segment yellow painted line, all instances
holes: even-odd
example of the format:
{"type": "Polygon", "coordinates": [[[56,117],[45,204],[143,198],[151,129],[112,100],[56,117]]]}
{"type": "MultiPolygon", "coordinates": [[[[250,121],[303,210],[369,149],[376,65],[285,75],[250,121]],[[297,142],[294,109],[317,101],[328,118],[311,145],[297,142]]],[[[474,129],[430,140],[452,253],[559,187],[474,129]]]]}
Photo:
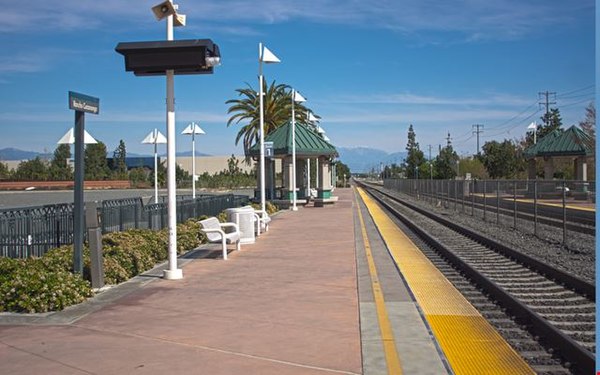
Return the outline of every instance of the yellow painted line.
{"type": "Polygon", "coordinates": [[[456,289],[368,195],[362,189],[358,190],[376,224],[393,258],[409,286],[450,365],[455,374],[511,374],[536,374],[502,337],[456,289]]]}
{"type": "Polygon", "coordinates": [[[365,225],[359,204],[358,199],[355,194],[355,198],[357,205],[358,215],[361,227],[362,236],[365,249],[374,297],[381,336],[388,370],[388,374],[394,375],[398,375],[402,374],[402,370],[398,353],[396,348],[394,335],[392,330],[387,311],[383,294],[374,261],[365,225]]]}
{"type": "MultiPolygon", "coordinates": [[[[572,205],[566,204],[566,207],[570,209],[585,211],[596,212],[595,208],[579,206],[577,205],[572,205]]],[[[537,203],[539,205],[541,205],[550,206],[562,208],[562,203],[552,203],[540,201],[538,198],[537,203]]],[[[533,204],[535,200],[531,199],[516,199],[517,202],[520,202],[533,204]]],[[[513,198],[508,200],[513,201],[513,198]]]]}

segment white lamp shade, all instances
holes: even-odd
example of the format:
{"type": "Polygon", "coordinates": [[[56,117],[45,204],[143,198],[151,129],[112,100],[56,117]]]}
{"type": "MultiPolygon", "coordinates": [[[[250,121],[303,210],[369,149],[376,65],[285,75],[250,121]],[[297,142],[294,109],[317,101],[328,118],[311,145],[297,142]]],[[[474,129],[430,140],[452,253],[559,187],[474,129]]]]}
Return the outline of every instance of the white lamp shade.
{"type": "Polygon", "coordinates": [[[527,129],[537,129],[537,125],[536,122],[532,122],[528,127],[527,129]]]}
{"type": "Polygon", "coordinates": [[[259,58],[262,62],[267,63],[278,63],[282,61],[276,56],[265,46],[263,46],[263,50],[259,52],[259,58]]]}
{"type": "Polygon", "coordinates": [[[318,122],[319,120],[319,119],[315,117],[312,113],[313,112],[309,112],[309,115],[308,120],[311,122],[318,122]]]}
{"type": "Polygon", "coordinates": [[[299,92],[294,90],[293,93],[293,98],[295,102],[305,102],[306,100],[299,92]]]}
{"type": "Polygon", "coordinates": [[[181,134],[189,135],[194,134],[206,134],[196,123],[192,122],[183,130],[181,134]]]}
{"type": "MultiPolygon", "coordinates": [[[[74,144],[75,142],[74,129],[72,128],[56,143],[61,144],[74,144]]],[[[84,144],[96,144],[98,143],[88,132],[84,130],[84,144]]]]}
{"type": "Polygon", "coordinates": [[[331,142],[330,138],[326,135],[324,134],[322,134],[323,139],[327,142],[331,142]]]}
{"type": "Polygon", "coordinates": [[[166,138],[163,134],[156,130],[154,130],[147,135],[142,142],[144,144],[164,144],[168,143],[166,138]]]}
{"type": "Polygon", "coordinates": [[[322,127],[318,126],[317,127],[317,133],[322,134],[326,133],[325,132],[325,131],[322,127]]]}

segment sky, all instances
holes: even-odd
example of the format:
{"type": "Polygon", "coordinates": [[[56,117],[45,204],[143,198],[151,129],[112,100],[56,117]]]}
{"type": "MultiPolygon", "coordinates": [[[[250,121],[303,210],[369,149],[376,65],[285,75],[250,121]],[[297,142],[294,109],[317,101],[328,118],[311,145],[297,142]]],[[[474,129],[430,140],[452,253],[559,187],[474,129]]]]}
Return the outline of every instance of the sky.
{"type": "MultiPolygon", "coordinates": [[[[290,85],[308,99],[305,104],[322,118],[321,126],[336,147],[371,147],[390,152],[405,151],[409,124],[413,125],[421,149],[427,152],[429,146],[445,145],[448,132],[455,150],[461,155],[475,154],[477,138],[473,133],[473,124],[483,124],[480,144],[493,140],[516,139],[523,137],[529,124],[543,115],[540,92],[551,91],[550,100],[560,110],[565,128],[584,119],[586,106],[595,99],[595,5],[593,0],[566,1],[562,0],[408,0],[354,1],[312,0],[296,1],[274,0],[219,0],[179,1],[179,12],[187,15],[187,26],[175,29],[175,39],[211,39],[221,47],[222,63],[212,75],[180,76],[175,77],[177,152],[192,150],[190,137],[178,134],[192,121],[198,122],[207,134],[196,138],[196,151],[213,155],[243,154],[241,145],[234,145],[240,125],[228,127],[227,100],[237,98],[236,89],[249,85],[258,89],[258,43],[263,42],[282,62],[263,66],[266,80],[290,85]]],[[[149,9],[159,1],[26,0],[18,3],[0,0],[4,15],[0,27],[0,148],[12,147],[37,152],[53,152],[57,140],[73,126],[74,115],[67,105],[68,90],[100,98],[100,115],[86,115],[86,130],[106,145],[110,155],[122,138],[129,153],[152,154],[152,146],[141,144],[141,140],[156,127],[166,135],[165,77],[137,77],[125,70],[123,57],[113,50],[119,42],[165,40],[166,21],[157,21],[149,9]]]]}

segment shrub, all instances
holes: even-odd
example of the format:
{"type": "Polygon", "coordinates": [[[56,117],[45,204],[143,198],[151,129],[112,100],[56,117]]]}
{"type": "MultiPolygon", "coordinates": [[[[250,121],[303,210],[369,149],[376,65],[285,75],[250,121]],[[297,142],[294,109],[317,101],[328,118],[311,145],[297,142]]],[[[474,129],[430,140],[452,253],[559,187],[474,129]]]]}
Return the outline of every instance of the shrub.
{"type": "Polygon", "coordinates": [[[54,267],[50,270],[47,264],[40,258],[14,260],[14,263],[2,261],[3,276],[0,286],[0,311],[27,312],[31,313],[61,310],[70,305],[80,303],[93,294],[89,283],[80,276],[72,273],[68,270],[61,267],[54,267]],[[10,274],[5,274],[4,270],[10,270],[10,274]]]}
{"type": "MultiPolygon", "coordinates": [[[[18,259],[0,258],[0,311],[25,312],[44,312],[61,310],[70,305],[80,303],[93,294],[89,280],[90,276],[90,252],[86,246],[83,250],[83,276],[72,273],[73,245],[50,250],[41,258],[18,259]]],[[[105,280],[106,284],[118,284],[150,269],[168,258],[168,233],[166,229],[158,231],[133,229],[122,232],[109,233],[103,236],[103,261],[105,280]]],[[[192,219],[177,226],[178,254],[198,247],[206,238],[199,232],[199,223],[192,219]]]]}

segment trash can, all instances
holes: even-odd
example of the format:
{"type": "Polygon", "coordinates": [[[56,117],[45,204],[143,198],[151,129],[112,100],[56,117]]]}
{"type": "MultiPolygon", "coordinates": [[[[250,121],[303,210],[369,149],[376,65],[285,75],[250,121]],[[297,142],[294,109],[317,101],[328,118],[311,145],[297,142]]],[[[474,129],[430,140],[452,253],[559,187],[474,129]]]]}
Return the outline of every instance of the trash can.
{"type": "Polygon", "coordinates": [[[225,210],[227,217],[227,221],[236,223],[239,227],[241,234],[240,244],[246,244],[255,243],[255,233],[254,229],[255,223],[254,210],[251,206],[247,206],[247,207],[229,208],[225,210]]]}

